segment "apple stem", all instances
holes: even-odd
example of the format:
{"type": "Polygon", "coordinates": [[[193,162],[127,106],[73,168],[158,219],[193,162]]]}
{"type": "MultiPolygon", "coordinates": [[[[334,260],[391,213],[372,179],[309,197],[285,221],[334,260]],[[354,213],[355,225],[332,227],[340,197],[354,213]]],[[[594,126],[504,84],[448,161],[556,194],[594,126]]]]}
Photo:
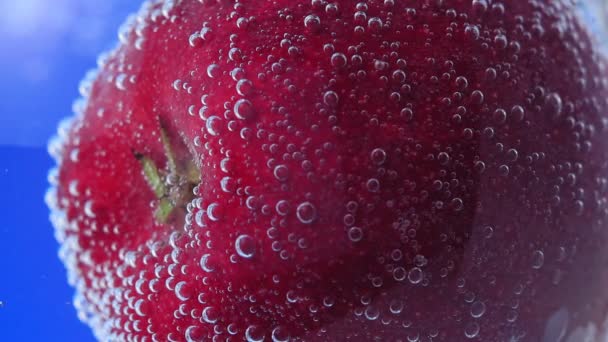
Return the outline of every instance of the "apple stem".
{"type": "Polygon", "coordinates": [[[158,201],[158,205],[154,214],[157,222],[166,224],[174,210],[178,207],[185,207],[185,203],[191,199],[193,187],[200,182],[200,172],[193,160],[195,158],[186,158],[186,162],[177,162],[174,150],[174,146],[171,142],[164,126],[159,119],[159,124],[160,136],[167,162],[165,169],[160,169],[154,161],[149,157],[137,151],[133,152],[135,157],[139,162],[142,168],[143,175],[158,201]]]}
{"type": "Polygon", "coordinates": [[[167,163],[169,170],[170,174],[178,174],[177,166],[174,153],[173,154],[173,149],[165,128],[161,121],[159,120],[160,131],[161,139],[167,159],[167,163]]]}

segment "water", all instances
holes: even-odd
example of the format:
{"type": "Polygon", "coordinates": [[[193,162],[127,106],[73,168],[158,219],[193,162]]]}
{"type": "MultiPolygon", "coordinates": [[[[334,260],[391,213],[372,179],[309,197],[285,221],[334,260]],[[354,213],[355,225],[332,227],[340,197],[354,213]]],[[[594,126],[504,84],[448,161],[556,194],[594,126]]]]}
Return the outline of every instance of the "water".
{"type": "MultiPolygon", "coordinates": [[[[57,246],[48,219],[48,211],[42,199],[47,187],[47,171],[52,164],[44,146],[48,137],[55,129],[56,121],[70,112],[71,101],[76,97],[76,86],[87,68],[94,65],[95,55],[113,39],[104,36],[91,49],[74,51],[79,40],[68,34],[61,39],[53,40],[50,48],[36,50],[31,43],[34,35],[26,29],[14,34],[14,24],[2,26],[0,45],[13,45],[12,55],[0,57],[3,78],[0,82],[0,90],[3,99],[0,105],[0,124],[3,132],[0,136],[0,187],[3,195],[0,200],[0,212],[4,220],[0,227],[0,339],[31,341],[41,340],[74,341],[92,341],[90,330],[78,321],[72,302],[73,291],[66,282],[64,269],[57,257],[57,246]]],[[[52,9],[39,0],[21,0],[19,6],[21,16],[43,22],[45,17],[61,18],[63,6],[73,5],[78,8],[89,8],[92,17],[109,10],[95,1],[64,1],[52,9]],[[48,14],[40,13],[40,8],[48,9],[48,14]]],[[[486,303],[464,292],[464,301],[470,304],[470,318],[463,323],[465,336],[473,338],[483,333],[483,327],[475,320],[487,315],[486,303]]],[[[544,340],[549,341],[563,338],[570,315],[566,310],[556,310],[548,321],[544,340]]],[[[408,282],[417,286],[426,286],[423,271],[425,260],[415,260],[421,266],[406,270],[395,269],[395,280],[408,282]]],[[[301,202],[294,205],[291,209],[303,224],[315,224],[318,209],[301,202]]],[[[525,266],[543,273],[547,270],[546,251],[538,249],[523,257],[531,260],[525,266]]],[[[382,322],[387,313],[380,314],[376,306],[370,305],[360,314],[369,320],[382,322]]],[[[256,245],[243,243],[235,246],[237,254],[246,259],[256,255],[256,245]]],[[[349,229],[349,237],[355,243],[366,237],[357,225],[349,229]]],[[[493,112],[493,119],[500,125],[506,115],[517,116],[517,110],[503,111],[493,112]]],[[[247,103],[240,103],[235,112],[240,120],[250,117],[247,103]]],[[[176,294],[184,298],[197,298],[186,292],[182,282],[173,282],[176,294]]],[[[563,111],[560,98],[550,96],[548,101],[556,115],[563,111]]],[[[0,0],[0,11],[14,15],[14,2],[0,0]]],[[[106,22],[108,35],[114,37],[115,27],[124,14],[106,22]]],[[[375,178],[366,181],[366,188],[373,193],[382,191],[375,178]]],[[[254,325],[247,328],[247,337],[251,340],[259,340],[259,333],[254,325]]],[[[327,92],[324,104],[333,105],[340,100],[335,93],[327,92]]],[[[506,156],[512,163],[521,158],[517,150],[506,150],[506,156]]],[[[375,164],[382,165],[386,157],[374,149],[372,157],[375,164]]],[[[585,326],[569,332],[570,339],[586,335],[585,326]]],[[[390,303],[390,313],[405,311],[401,302],[390,303]]],[[[462,199],[445,203],[456,212],[462,207],[462,199]]],[[[126,77],[118,77],[117,88],[128,88],[130,84],[126,77]]],[[[290,175],[278,167],[273,175],[280,181],[290,175]]],[[[285,333],[278,327],[271,332],[274,339],[282,340],[285,333]]],[[[342,55],[336,54],[331,63],[336,67],[343,67],[342,55]]],[[[442,151],[437,158],[443,164],[449,164],[450,156],[442,151]]],[[[240,80],[239,95],[247,93],[247,80],[240,80]]],[[[506,177],[515,171],[505,165],[498,170],[506,177]]],[[[595,31],[602,32],[602,23],[593,18],[595,31]]],[[[381,24],[376,19],[369,21],[370,30],[381,24]]],[[[315,18],[310,18],[307,25],[315,31],[315,18]]],[[[210,135],[218,130],[207,120],[210,135]]],[[[550,251],[555,260],[562,258],[556,250],[550,251]]],[[[417,333],[410,333],[407,340],[418,340],[417,333]]],[[[493,228],[483,230],[487,239],[492,234],[493,228]]],[[[561,275],[556,273],[551,279],[559,284],[561,275]]],[[[48,34],[43,25],[36,33],[48,34]]],[[[306,245],[306,241],[297,241],[299,249],[306,245]]],[[[372,284],[382,286],[381,280],[373,279],[372,284]]],[[[257,201],[253,196],[248,204],[255,205],[257,201]]],[[[230,59],[240,58],[236,50],[230,59]]],[[[196,336],[196,329],[190,329],[190,335],[196,336]]],[[[278,214],[289,209],[278,207],[278,214]]],[[[585,10],[591,19],[594,11],[585,10]]],[[[514,310],[519,303],[509,303],[514,310]]],[[[246,137],[250,132],[243,131],[241,136],[246,137]]],[[[208,72],[212,76],[215,72],[212,67],[208,72]]],[[[211,224],[214,215],[207,215],[211,224]]],[[[404,118],[413,115],[405,111],[404,118]]],[[[428,336],[437,335],[431,329],[428,336]]],[[[403,327],[412,323],[404,320],[403,327]]],[[[516,285],[514,292],[518,295],[519,290],[516,285]]],[[[50,25],[57,31],[62,28],[50,25]]],[[[132,8],[138,7],[133,0],[132,8]]],[[[243,20],[239,25],[247,25],[243,20]]],[[[402,259],[396,255],[392,259],[402,259]]]]}
{"type": "Polygon", "coordinates": [[[53,164],[45,149],[40,147],[0,146],[0,188],[2,192],[0,199],[0,206],[3,220],[0,229],[0,302],[0,335],[2,340],[17,340],[30,341],[51,339],[88,341],[92,338],[88,329],[78,321],[72,303],[73,290],[67,284],[63,266],[57,257],[57,247],[49,223],[46,205],[41,200],[47,187],[46,177],[47,169],[53,164]]]}
{"type": "Polygon", "coordinates": [[[51,134],[55,132],[58,120],[70,114],[73,100],[78,96],[78,83],[88,69],[94,67],[99,53],[115,44],[117,28],[128,13],[137,8],[139,0],[124,1],[68,0],[57,1],[35,0],[0,0],[0,113],[0,216],[2,220],[0,224],[0,341],[94,341],[90,329],[79,321],[73,303],[74,290],[67,283],[65,270],[57,255],[58,247],[49,219],[48,209],[43,199],[48,186],[47,173],[53,163],[47,152],[46,144],[51,134]]]}

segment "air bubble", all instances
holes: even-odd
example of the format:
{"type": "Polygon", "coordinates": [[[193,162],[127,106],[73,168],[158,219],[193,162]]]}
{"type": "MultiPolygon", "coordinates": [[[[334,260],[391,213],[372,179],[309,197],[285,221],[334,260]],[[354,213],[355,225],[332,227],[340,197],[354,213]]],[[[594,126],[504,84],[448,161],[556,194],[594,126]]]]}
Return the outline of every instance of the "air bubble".
{"type": "Polygon", "coordinates": [[[282,165],[278,165],[274,168],[274,172],[273,172],[276,179],[282,182],[286,181],[288,178],[289,174],[289,170],[286,165],[284,165],[280,164],[282,165]]]}
{"type": "Polygon", "coordinates": [[[288,342],[290,339],[290,335],[287,329],[283,327],[280,326],[273,329],[271,334],[272,340],[274,342],[288,342]]]}
{"type": "Polygon", "coordinates": [[[253,114],[253,107],[252,103],[248,100],[244,99],[240,99],[235,103],[234,108],[234,112],[237,117],[238,118],[244,120],[250,118],[253,114]]]}
{"type": "Polygon", "coordinates": [[[367,190],[370,192],[374,193],[379,192],[380,188],[380,182],[375,178],[371,178],[367,181],[366,186],[367,190]]]}
{"type": "Polygon", "coordinates": [[[484,303],[480,301],[477,301],[472,304],[470,313],[473,318],[479,318],[484,315],[485,311],[486,311],[486,307],[484,303]]]}
{"type": "Polygon", "coordinates": [[[318,16],[313,14],[310,14],[304,18],[304,23],[305,27],[312,31],[318,31],[320,28],[320,20],[318,16]]]}
{"type": "Polygon", "coordinates": [[[375,165],[381,165],[386,161],[386,157],[387,157],[386,153],[383,149],[379,148],[377,148],[372,151],[370,156],[372,161],[375,165]]]}
{"type": "Polygon", "coordinates": [[[205,254],[201,257],[200,261],[200,265],[201,267],[204,271],[209,273],[214,271],[216,269],[211,265],[210,258],[210,254],[205,254]]]}
{"type": "Polygon", "coordinates": [[[470,322],[465,326],[464,333],[467,338],[472,339],[477,337],[479,333],[480,329],[480,327],[478,323],[474,322],[470,322]]]}
{"type": "Polygon", "coordinates": [[[533,252],[532,261],[532,268],[535,269],[541,269],[544,264],[544,253],[540,250],[536,250],[533,252]]]}
{"type": "Polygon", "coordinates": [[[350,241],[355,242],[359,242],[363,237],[363,232],[361,228],[357,227],[351,227],[348,231],[348,236],[350,241]]]}
{"type": "Polygon", "coordinates": [[[299,205],[298,206],[296,212],[297,217],[300,222],[306,224],[311,224],[317,217],[317,213],[316,208],[312,203],[308,202],[304,202],[299,205]]]}
{"type": "Polygon", "coordinates": [[[221,120],[219,117],[215,116],[210,116],[205,123],[206,129],[208,133],[214,136],[216,136],[220,134],[221,120]]]}
{"type": "Polygon", "coordinates": [[[323,99],[324,103],[329,106],[331,107],[335,107],[338,103],[339,101],[339,97],[337,93],[333,91],[328,91],[324,93],[323,99]]]}
{"type": "Polygon", "coordinates": [[[251,325],[246,329],[245,333],[247,341],[248,342],[262,342],[264,339],[265,335],[263,329],[255,325],[251,325]]]}
{"type": "Polygon", "coordinates": [[[191,292],[189,284],[186,281],[182,281],[175,285],[175,293],[178,299],[182,301],[185,301],[189,299],[191,295],[191,292]]]}
{"type": "Polygon", "coordinates": [[[213,324],[217,322],[218,316],[217,311],[212,307],[205,307],[202,313],[202,317],[204,321],[208,323],[213,324]]]}
{"type": "Polygon", "coordinates": [[[218,77],[220,72],[219,67],[220,66],[216,64],[212,64],[207,67],[207,75],[211,78],[216,78],[218,77]]]}
{"type": "Polygon", "coordinates": [[[393,278],[397,281],[404,281],[407,275],[407,271],[405,269],[405,268],[398,266],[400,267],[396,267],[393,271],[393,278]]]}
{"type": "Polygon", "coordinates": [[[408,275],[408,279],[410,283],[414,284],[418,284],[422,281],[423,277],[423,272],[420,268],[416,267],[412,269],[411,269],[408,275]]]}
{"type": "Polygon", "coordinates": [[[207,216],[213,221],[219,221],[221,218],[221,208],[218,203],[211,203],[207,208],[206,213],[207,211],[207,216]]]}
{"type": "Polygon", "coordinates": [[[255,240],[249,235],[244,234],[239,236],[236,240],[235,244],[235,248],[238,255],[244,258],[248,259],[253,257],[256,251],[256,247],[255,240]]]}
{"type": "Polygon", "coordinates": [[[331,57],[331,65],[337,68],[341,68],[345,66],[347,62],[347,60],[346,56],[342,53],[334,53],[331,57]]]}

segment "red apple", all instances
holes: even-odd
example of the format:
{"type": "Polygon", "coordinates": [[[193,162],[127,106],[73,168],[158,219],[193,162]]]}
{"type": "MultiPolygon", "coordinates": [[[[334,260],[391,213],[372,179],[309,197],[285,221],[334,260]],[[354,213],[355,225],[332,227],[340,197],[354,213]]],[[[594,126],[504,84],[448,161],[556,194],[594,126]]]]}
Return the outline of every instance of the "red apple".
{"type": "Polygon", "coordinates": [[[100,59],[99,68],[83,82],[75,117],[64,124],[49,149],[59,162],[48,199],[69,278],[76,289],[75,303],[81,318],[104,341],[510,341],[599,341],[607,324],[608,296],[607,204],[608,184],[608,76],[606,60],[570,0],[432,0],[306,1],[150,0],[121,28],[118,48],[100,59]]]}

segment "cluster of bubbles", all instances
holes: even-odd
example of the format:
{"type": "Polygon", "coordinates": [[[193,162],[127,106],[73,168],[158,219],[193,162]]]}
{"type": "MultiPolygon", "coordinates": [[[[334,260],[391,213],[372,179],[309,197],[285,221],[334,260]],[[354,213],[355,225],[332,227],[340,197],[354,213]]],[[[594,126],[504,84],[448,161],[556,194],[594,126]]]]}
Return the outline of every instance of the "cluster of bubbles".
{"type": "MultiPolygon", "coordinates": [[[[556,85],[529,84],[519,60],[544,54],[534,46],[548,33],[566,35],[570,16],[550,27],[543,24],[544,13],[514,15],[514,24],[499,27],[510,8],[499,1],[476,0],[456,2],[453,9],[436,0],[404,5],[392,0],[361,2],[312,0],[299,6],[245,16],[255,6],[238,2],[229,5],[210,0],[198,0],[199,6],[230,6],[226,16],[206,13],[194,24],[182,18],[181,0],[150,0],[119,29],[120,47],[97,61],[104,73],[90,72],[80,86],[81,99],[74,104],[75,118],[64,120],[48,150],[59,166],[48,174],[51,187],[46,197],[70,282],[78,291],[74,301],[81,319],[90,325],[101,340],[196,341],[212,338],[283,342],[295,339],[293,326],[320,340],[332,334],[323,327],[310,332],[294,321],[302,320],[317,328],[334,308],[347,308],[343,321],[370,324],[369,339],[395,333],[410,342],[440,340],[456,325],[459,333],[455,339],[484,340],[500,325],[509,326],[500,337],[518,339],[526,335],[523,306],[540,290],[533,285],[548,279],[553,286],[561,285],[567,261],[573,263],[580,247],[545,243],[524,221],[537,222],[540,232],[568,235],[573,241],[588,233],[599,234],[608,208],[606,167],[587,161],[604,156],[598,137],[604,136],[608,123],[597,111],[608,108],[608,102],[596,94],[608,88],[606,77],[589,75],[576,46],[569,46],[575,58],[565,67],[582,72],[572,78],[573,87],[588,89],[589,98],[575,99],[556,85]],[[60,185],[58,173],[63,163],[78,165],[82,158],[77,133],[86,114],[102,120],[112,115],[129,119],[128,100],[92,112],[86,105],[95,82],[106,82],[122,97],[140,86],[140,78],[128,55],[142,53],[151,38],[166,31],[180,39],[180,47],[201,57],[165,85],[180,102],[174,115],[198,128],[187,145],[194,150],[202,177],[185,209],[182,226],[156,234],[136,247],[116,239],[132,229],[116,224],[99,224],[107,216],[96,210],[95,190],[77,180],[60,185]],[[354,293],[325,294],[318,301],[304,291],[310,272],[291,284],[279,270],[306,272],[309,260],[333,264],[320,258],[331,249],[372,259],[353,280],[354,293]],[[268,34],[267,45],[250,48],[247,40],[269,25],[285,25],[284,33],[268,34]],[[266,292],[238,285],[239,276],[253,274],[273,286],[266,292]],[[424,309],[450,312],[445,329],[422,313],[424,309]],[[321,69],[307,78],[297,74],[304,60],[321,69]],[[562,148],[531,144],[530,136],[564,143],[562,148]],[[518,213],[506,213],[491,203],[518,203],[518,213]],[[496,89],[515,89],[528,86],[511,98],[496,93],[496,89]],[[112,236],[83,246],[80,236],[112,236]],[[188,326],[167,327],[164,312],[188,326]],[[99,251],[112,257],[99,264],[99,251]],[[464,63],[476,64],[475,71],[460,67],[464,63]],[[499,299],[492,291],[498,287],[505,288],[499,299]],[[526,276],[506,277],[504,272],[518,272],[526,276]],[[444,21],[429,25],[436,13],[444,21]],[[585,233],[567,231],[580,224],[585,233]],[[384,294],[376,298],[367,293],[376,290],[384,294]],[[423,58],[411,52],[429,50],[423,58]],[[266,263],[275,268],[264,275],[266,263]],[[481,18],[489,18],[491,25],[484,26],[481,18]],[[340,34],[352,37],[343,43],[340,34]],[[231,297],[223,304],[218,296],[231,297]],[[475,53],[473,62],[465,54],[475,53]]],[[[561,308],[547,320],[543,342],[599,335],[596,325],[567,329],[570,312],[561,308]]],[[[607,70],[599,56],[591,56],[593,63],[607,70]]],[[[360,335],[341,336],[355,341],[360,335]]]]}

